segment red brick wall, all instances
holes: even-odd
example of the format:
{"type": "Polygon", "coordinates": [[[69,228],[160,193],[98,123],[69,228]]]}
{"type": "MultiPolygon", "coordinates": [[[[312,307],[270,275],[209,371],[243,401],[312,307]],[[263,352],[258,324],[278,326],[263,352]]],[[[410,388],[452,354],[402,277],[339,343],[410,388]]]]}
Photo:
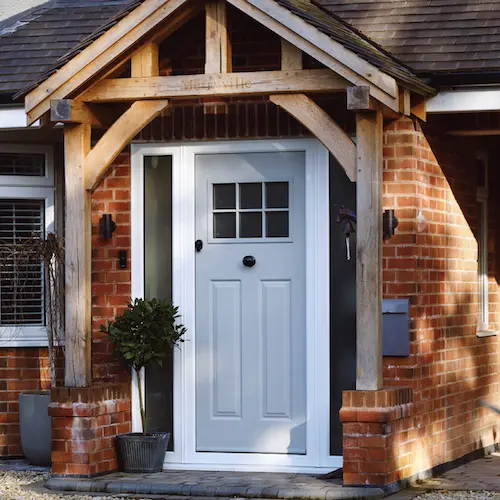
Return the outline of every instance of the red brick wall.
{"type": "Polygon", "coordinates": [[[118,384],[108,383],[104,385],[98,385],[88,388],[58,388],[52,390],[52,402],[49,408],[49,415],[53,416],[52,447],[52,473],[56,475],[83,476],[87,477],[118,470],[116,451],[116,435],[127,433],[131,431],[131,408],[130,383],[118,384]]]}
{"type": "Polygon", "coordinates": [[[42,348],[11,348],[9,349],[0,349],[0,457],[14,457],[23,455],[20,441],[19,418],[19,393],[33,390],[50,389],[50,376],[47,350],[42,348]]]}
{"type": "MultiPolygon", "coordinates": [[[[393,454],[391,463],[385,457],[384,484],[405,478],[465,455],[495,442],[497,433],[497,418],[479,406],[479,399],[496,400],[499,394],[498,355],[498,337],[477,338],[478,311],[477,242],[474,235],[477,220],[475,148],[456,139],[446,138],[430,129],[425,132],[409,119],[402,119],[387,127],[384,136],[384,207],[395,209],[400,222],[396,236],[384,246],[384,298],[411,298],[411,355],[407,358],[384,358],[384,382],[386,386],[409,387],[413,392],[413,415],[384,429],[384,436],[398,452],[393,454]]],[[[492,206],[490,216],[490,292],[491,327],[498,328],[498,287],[495,276],[494,242],[495,212],[492,206]]],[[[347,478],[350,484],[380,484],[381,477],[375,475],[373,460],[358,460],[357,471],[347,478]]]]}
{"type": "Polygon", "coordinates": [[[130,154],[124,151],[115,161],[105,177],[92,195],[92,333],[93,337],[92,352],[92,372],[94,382],[110,380],[129,380],[129,374],[113,355],[113,347],[105,334],[100,332],[100,326],[106,323],[124,310],[131,299],[131,275],[130,260],[131,256],[130,213],[130,154]],[[104,213],[111,214],[117,227],[110,240],[103,240],[99,233],[99,221],[104,213]],[[119,269],[118,250],[127,250],[128,262],[126,269],[119,269]]]}

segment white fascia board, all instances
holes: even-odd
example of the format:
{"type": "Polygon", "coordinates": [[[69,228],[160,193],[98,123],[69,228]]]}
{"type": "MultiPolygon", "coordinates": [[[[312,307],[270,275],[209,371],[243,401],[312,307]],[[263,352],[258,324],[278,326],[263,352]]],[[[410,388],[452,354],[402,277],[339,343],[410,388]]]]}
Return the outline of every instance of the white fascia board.
{"type": "MultiPolygon", "coordinates": [[[[23,129],[27,128],[27,120],[26,113],[23,105],[19,106],[10,106],[0,107],[0,129],[23,129]]],[[[33,124],[32,127],[38,127],[40,124],[39,120],[33,124]]]]}
{"type": "Polygon", "coordinates": [[[500,111],[500,88],[486,88],[480,89],[477,88],[465,90],[466,89],[443,91],[427,101],[426,106],[427,114],[464,113],[481,112],[496,111],[500,111]]]}

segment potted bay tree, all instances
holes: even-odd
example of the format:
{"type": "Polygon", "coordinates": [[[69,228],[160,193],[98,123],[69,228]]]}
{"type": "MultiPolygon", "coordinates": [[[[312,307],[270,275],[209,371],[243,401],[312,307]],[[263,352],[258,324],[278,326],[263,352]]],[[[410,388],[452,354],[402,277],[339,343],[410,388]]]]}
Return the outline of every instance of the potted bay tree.
{"type": "Polygon", "coordinates": [[[133,303],[129,304],[125,311],[106,326],[101,325],[101,331],[107,333],[115,348],[116,355],[129,367],[133,369],[137,377],[139,391],[140,411],[143,432],[117,436],[117,445],[118,459],[124,472],[137,473],[158,472],[162,470],[164,459],[170,439],[170,433],[148,433],[146,414],[142,389],[142,369],[161,364],[174,348],[184,341],[185,327],[178,322],[179,317],[178,308],[166,300],[152,299],[148,300],[136,299],[133,303]]]}

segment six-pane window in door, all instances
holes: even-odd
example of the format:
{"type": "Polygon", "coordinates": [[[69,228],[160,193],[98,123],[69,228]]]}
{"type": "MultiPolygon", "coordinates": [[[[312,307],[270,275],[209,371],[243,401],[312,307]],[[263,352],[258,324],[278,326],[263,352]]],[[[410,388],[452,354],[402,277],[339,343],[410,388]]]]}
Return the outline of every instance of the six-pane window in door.
{"type": "Polygon", "coordinates": [[[289,182],[284,181],[280,182],[258,182],[213,184],[213,238],[218,239],[227,239],[286,238],[290,237],[289,216],[289,182]]]}
{"type": "Polygon", "coordinates": [[[45,200],[27,199],[0,199],[0,244],[2,249],[0,257],[0,326],[33,325],[45,325],[43,268],[39,258],[30,258],[25,251],[19,253],[18,246],[30,239],[44,236],[45,223],[44,218],[45,200]]]}

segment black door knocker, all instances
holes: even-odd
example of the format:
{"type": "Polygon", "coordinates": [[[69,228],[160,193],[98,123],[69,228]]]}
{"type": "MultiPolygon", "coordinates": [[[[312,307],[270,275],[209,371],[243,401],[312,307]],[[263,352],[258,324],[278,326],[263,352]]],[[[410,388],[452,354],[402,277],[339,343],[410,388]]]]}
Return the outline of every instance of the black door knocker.
{"type": "Polygon", "coordinates": [[[243,259],[243,263],[245,267],[253,268],[256,264],[256,260],[255,257],[251,256],[245,256],[243,259]]]}

